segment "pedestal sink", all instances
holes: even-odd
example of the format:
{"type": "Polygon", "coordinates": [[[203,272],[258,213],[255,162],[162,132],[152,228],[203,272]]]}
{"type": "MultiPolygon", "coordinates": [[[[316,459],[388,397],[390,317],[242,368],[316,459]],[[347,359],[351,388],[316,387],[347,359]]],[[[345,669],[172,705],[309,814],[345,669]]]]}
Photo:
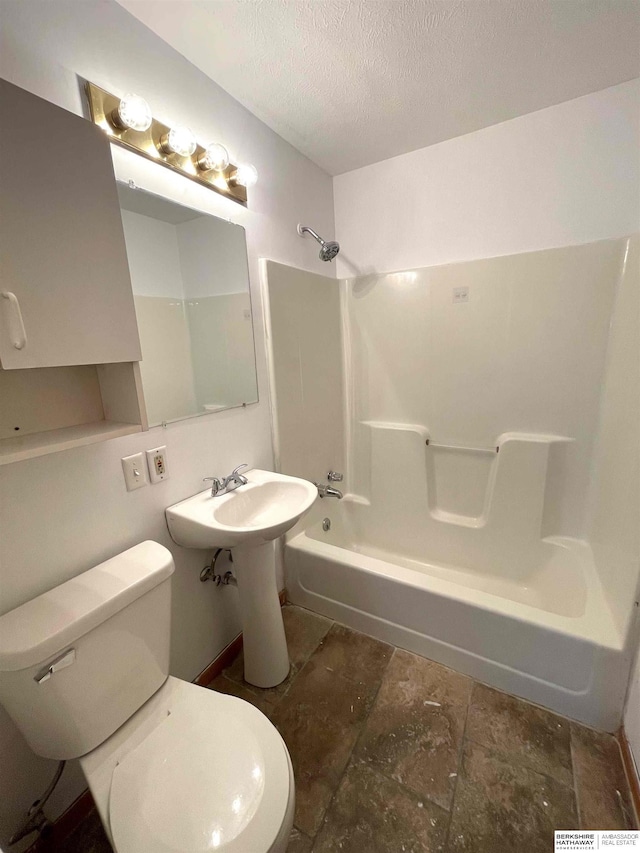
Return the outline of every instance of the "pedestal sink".
{"type": "Polygon", "coordinates": [[[185,547],[202,549],[227,548],[232,549],[234,570],[237,582],[243,627],[245,681],[260,687],[272,687],[282,682],[289,673],[289,661],[274,568],[270,564],[270,543],[285,533],[310,509],[318,494],[316,486],[309,481],[258,469],[244,472],[248,482],[227,494],[212,496],[208,489],[166,509],[165,513],[170,534],[176,543],[185,547]]]}

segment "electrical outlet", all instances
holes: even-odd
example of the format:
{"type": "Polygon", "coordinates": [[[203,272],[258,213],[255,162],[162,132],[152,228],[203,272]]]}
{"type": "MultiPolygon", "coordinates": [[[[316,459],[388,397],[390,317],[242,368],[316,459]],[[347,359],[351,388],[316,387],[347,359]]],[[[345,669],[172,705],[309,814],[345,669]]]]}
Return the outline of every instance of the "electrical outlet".
{"type": "Polygon", "coordinates": [[[469,287],[455,287],[452,292],[453,296],[452,300],[454,303],[469,302],[469,287]]]}
{"type": "Polygon", "coordinates": [[[149,485],[149,482],[144,464],[143,455],[141,452],[136,454],[122,458],[121,460],[126,486],[128,491],[132,491],[140,488],[149,485]]]}
{"type": "Polygon", "coordinates": [[[154,449],[146,451],[147,461],[150,479],[153,485],[168,478],[166,446],[161,446],[154,449]]]}

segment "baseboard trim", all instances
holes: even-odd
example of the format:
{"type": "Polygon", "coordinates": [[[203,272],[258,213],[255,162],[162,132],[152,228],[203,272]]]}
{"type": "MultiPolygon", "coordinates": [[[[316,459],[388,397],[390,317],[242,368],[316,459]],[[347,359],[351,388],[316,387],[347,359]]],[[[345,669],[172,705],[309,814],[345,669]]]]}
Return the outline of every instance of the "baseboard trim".
{"type": "Polygon", "coordinates": [[[194,683],[201,686],[206,686],[212,682],[219,674],[231,664],[241,651],[243,644],[243,636],[240,632],[206,668],[194,679],[194,683]]]}
{"type": "Polygon", "coordinates": [[[618,733],[618,738],[624,767],[631,794],[632,804],[635,811],[635,816],[636,828],[640,828],[640,780],[632,752],[623,726],[618,733]]]}
{"type": "MultiPolygon", "coordinates": [[[[38,839],[25,853],[53,853],[59,846],[78,826],[87,816],[95,805],[89,789],[85,789],[67,809],[52,824],[51,831],[47,837],[38,839]]],[[[242,649],[242,633],[239,633],[193,681],[197,685],[205,687],[233,662],[242,649]]],[[[279,594],[280,603],[283,607],[287,600],[285,588],[279,594]]]]}
{"type": "MultiPolygon", "coordinates": [[[[241,632],[231,641],[209,665],[194,679],[194,683],[200,686],[206,686],[212,682],[219,674],[231,664],[241,651],[243,642],[243,636],[241,632]]],[[[283,606],[286,602],[286,588],[279,592],[280,605],[283,606]]]]}

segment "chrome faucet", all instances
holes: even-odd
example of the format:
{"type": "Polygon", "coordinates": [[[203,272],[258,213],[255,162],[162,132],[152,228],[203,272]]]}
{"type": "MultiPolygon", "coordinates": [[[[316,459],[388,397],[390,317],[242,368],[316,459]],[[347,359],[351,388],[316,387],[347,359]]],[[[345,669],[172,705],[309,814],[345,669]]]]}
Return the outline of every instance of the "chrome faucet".
{"type": "MultiPolygon", "coordinates": [[[[319,498],[330,497],[335,497],[339,499],[343,499],[343,493],[338,489],[330,485],[321,484],[314,482],[318,489],[319,498]]],[[[332,470],[328,472],[327,477],[329,483],[342,482],[343,478],[342,474],[332,470]]]]}
{"type": "Polygon", "coordinates": [[[239,487],[248,483],[248,479],[239,473],[239,471],[249,466],[245,463],[238,466],[226,477],[222,479],[215,477],[209,477],[203,478],[203,481],[211,481],[211,497],[219,496],[230,493],[239,487]]]}
{"type": "Polygon", "coordinates": [[[338,489],[332,486],[317,483],[313,483],[318,487],[318,493],[320,498],[329,497],[335,497],[339,499],[343,499],[343,493],[338,489]]]}

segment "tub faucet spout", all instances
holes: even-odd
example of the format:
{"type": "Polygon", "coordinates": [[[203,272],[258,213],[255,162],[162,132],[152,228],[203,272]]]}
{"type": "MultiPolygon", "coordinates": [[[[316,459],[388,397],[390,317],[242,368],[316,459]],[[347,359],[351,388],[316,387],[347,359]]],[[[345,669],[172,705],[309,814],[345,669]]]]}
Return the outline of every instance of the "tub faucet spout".
{"type": "Polygon", "coordinates": [[[338,489],[332,486],[318,483],[314,483],[318,489],[318,493],[320,498],[329,497],[334,497],[338,499],[343,499],[343,493],[338,489]]]}

